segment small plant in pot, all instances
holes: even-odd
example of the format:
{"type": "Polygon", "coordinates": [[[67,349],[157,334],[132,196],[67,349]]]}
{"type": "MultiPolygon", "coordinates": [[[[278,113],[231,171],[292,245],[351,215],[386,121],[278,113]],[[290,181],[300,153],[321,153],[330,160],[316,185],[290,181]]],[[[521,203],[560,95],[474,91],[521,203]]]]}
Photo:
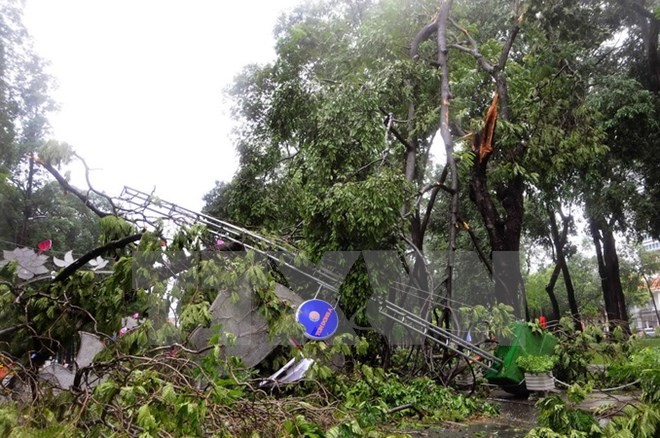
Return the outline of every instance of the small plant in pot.
{"type": "Polygon", "coordinates": [[[554,389],[554,380],[552,374],[552,370],[555,364],[557,358],[555,356],[543,355],[526,355],[516,358],[516,364],[525,372],[525,382],[528,390],[533,391],[548,391],[554,389]]]}

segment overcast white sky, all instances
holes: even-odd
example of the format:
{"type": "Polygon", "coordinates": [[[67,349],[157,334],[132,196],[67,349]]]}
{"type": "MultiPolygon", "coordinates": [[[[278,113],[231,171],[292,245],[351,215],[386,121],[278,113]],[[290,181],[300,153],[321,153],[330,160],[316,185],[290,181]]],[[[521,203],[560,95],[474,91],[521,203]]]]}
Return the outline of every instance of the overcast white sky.
{"type": "MultiPolygon", "coordinates": [[[[231,126],[229,106],[222,93],[242,67],[250,63],[266,63],[274,58],[272,30],[279,14],[298,4],[299,0],[27,0],[24,21],[34,41],[37,52],[51,63],[49,71],[60,84],[54,95],[62,110],[51,117],[55,139],[72,144],[94,170],[91,176],[95,187],[112,195],[118,195],[124,184],[144,191],[155,189],[159,197],[193,209],[200,209],[203,204],[201,197],[212,188],[216,180],[230,180],[238,163],[229,137],[231,126]]],[[[74,168],[72,178],[76,184],[82,183],[82,172],[74,168]]]]}

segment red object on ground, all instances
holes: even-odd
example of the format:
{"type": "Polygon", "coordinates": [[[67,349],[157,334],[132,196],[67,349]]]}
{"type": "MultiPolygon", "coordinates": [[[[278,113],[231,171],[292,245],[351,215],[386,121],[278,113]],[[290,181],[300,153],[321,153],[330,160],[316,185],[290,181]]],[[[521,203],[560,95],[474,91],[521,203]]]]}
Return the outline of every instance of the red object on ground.
{"type": "Polygon", "coordinates": [[[541,315],[539,318],[539,322],[540,326],[544,329],[546,328],[547,321],[545,316],[541,315]]]}

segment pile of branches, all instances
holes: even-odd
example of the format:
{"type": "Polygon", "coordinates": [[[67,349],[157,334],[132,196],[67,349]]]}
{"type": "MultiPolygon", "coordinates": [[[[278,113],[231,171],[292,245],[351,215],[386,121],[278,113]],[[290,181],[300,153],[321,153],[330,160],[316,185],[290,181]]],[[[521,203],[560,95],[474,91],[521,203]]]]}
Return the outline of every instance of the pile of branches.
{"type": "MultiPolygon", "coordinates": [[[[101,353],[100,360],[76,373],[76,383],[67,391],[43,379],[27,368],[15,368],[10,384],[3,388],[0,411],[0,433],[10,425],[8,412],[15,412],[12,428],[22,430],[29,434],[38,430],[94,436],[149,434],[155,436],[246,436],[259,429],[266,436],[285,436],[304,423],[324,431],[336,423],[337,404],[325,390],[318,390],[305,395],[280,397],[261,389],[248,371],[239,367],[232,359],[220,359],[217,348],[204,351],[192,351],[177,344],[154,348],[142,354],[132,354],[109,350],[101,353]]],[[[10,358],[0,353],[0,363],[10,365],[10,358]]],[[[125,345],[134,341],[129,338],[140,336],[137,332],[128,336],[125,345]]]]}

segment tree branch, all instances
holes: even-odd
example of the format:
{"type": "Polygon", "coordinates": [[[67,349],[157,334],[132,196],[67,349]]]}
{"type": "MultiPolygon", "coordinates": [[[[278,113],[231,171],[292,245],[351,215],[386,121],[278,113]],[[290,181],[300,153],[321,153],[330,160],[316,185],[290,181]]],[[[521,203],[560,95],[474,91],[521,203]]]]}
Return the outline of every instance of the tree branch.
{"type": "Polygon", "coordinates": [[[472,229],[466,221],[462,219],[459,219],[463,227],[463,229],[467,231],[477,252],[480,259],[486,268],[491,278],[493,274],[493,269],[491,264],[488,258],[482,249],[479,243],[478,238],[472,229]]]}
{"type": "Polygon", "coordinates": [[[392,408],[387,411],[387,414],[391,414],[404,410],[410,409],[414,411],[418,416],[421,420],[422,419],[424,415],[422,411],[413,404],[411,403],[403,405],[392,408]]]}
{"type": "Polygon", "coordinates": [[[518,33],[520,28],[519,23],[522,18],[522,14],[521,16],[517,18],[516,23],[510,30],[505,43],[500,54],[497,66],[497,71],[502,71],[504,68],[509,57],[510,52],[515,39],[518,33]]]}
{"type": "Polygon", "coordinates": [[[0,336],[2,336],[13,333],[14,332],[19,330],[25,326],[27,325],[22,323],[17,325],[0,330],[0,336]]]}
{"type": "Polygon", "coordinates": [[[89,177],[89,168],[85,160],[80,156],[76,153],[72,154],[79,159],[82,163],[85,169],[85,177],[89,190],[90,191],[106,199],[112,207],[114,215],[117,211],[112,198],[104,193],[97,190],[92,186],[91,181],[89,177]]]}
{"type": "MultiPolygon", "coordinates": [[[[419,197],[428,192],[433,190],[437,188],[441,189],[449,194],[453,194],[454,192],[451,188],[445,185],[444,182],[440,181],[436,181],[436,182],[428,184],[421,189],[417,194],[416,196],[419,197]]],[[[420,201],[418,200],[417,205],[420,201]]]]}
{"type": "Polygon", "coordinates": [[[122,248],[131,243],[140,240],[143,234],[139,233],[119,240],[112,241],[101,247],[95,249],[84,255],[65,268],[54,278],[52,284],[62,282],[91,260],[100,256],[110,250],[122,248]]]}
{"type": "Polygon", "coordinates": [[[471,48],[466,47],[458,44],[450,44],[449,47],[468,53],[475,57],[475,58],[484,71],[485,71],[492,75],[496,73],[496,70],[494,66],[488,62],[478,49],[478,45],[476,41],[469,33],[466,29],[459,25],[456,21],[449,17],[448,19],[451,24],[465,35],[471,48]]]}
{"type": "Polygon", "coordinates": [[[42,160],[41,158],[38,158],[34,161],[36,162],[44,167],[48,172],[52,174],[55,178],[66,191],[70,192],[80,199],[84,204],[98,216],[102,218],[111,215],[111,213],[105,212],[99,209],[90,202],[89,197],[80,192],[79,190],[74,187],[60,174],[58,170],[54,168],[51,164],[47,162],[42,160]]]}
{"type": "Polygon", "coordinates": [[[410,51],[410,55],[413,59],[417,59],[419,56],[418,50],[422,42],[431,37],[432,34],[436,31],[438,23],[439,15],[438,13],[429,24],[428,24],[419,32],[414,37],[410,51]]]}
{"type": "MultiPolygon", "coordinates": [[[[389,127],[389,132],[391,132],[397,140],[405,146],[407,150],[411,149],[412,147],[410,144],[403,136],[393,125],[393,122],[389,127]]],[[[379,107],[379,109],[383,115],[389,116],[390,113],[386,111],[381,107],[379,107]]]]}
{"type": "Polygon", "coordinates": [[[429,184],[420,190],[418,194],[417,205],[421,202],[422,197],[427,191],[432,191],[431,199],[427,205],[426,211],[420,227],[423,235],[427,227],[435,200],[439,189],[441,189],[452,195],[455,192],[444,184],[448,174],[448,167],[445,165],[439,179],[435,183],[429,184]]]}
{"type": "Polygon", "coordinates": [[[426,210],[423,218],[422,219],[420,227],[422,236],[426,231],[431,215],[433,207],[439,191],[441,187],[447,188],[443,185],[436,185],[432,191],[430,199],[426,207],[426,210]]]}

